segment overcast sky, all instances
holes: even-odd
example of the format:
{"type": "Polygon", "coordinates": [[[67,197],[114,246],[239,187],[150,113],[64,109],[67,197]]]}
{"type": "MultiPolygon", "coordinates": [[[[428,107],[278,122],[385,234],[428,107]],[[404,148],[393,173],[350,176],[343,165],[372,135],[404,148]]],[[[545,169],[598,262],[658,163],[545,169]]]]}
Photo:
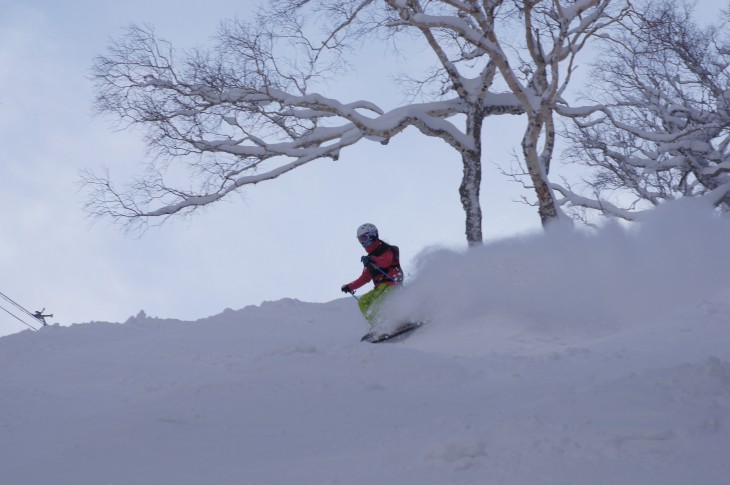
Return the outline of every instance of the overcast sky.
{"type": "MultiPolygon", "coordinates": [[[[400,246],[406,271],[412,270],[417,254],[431,245],[464,246],[464,221],[458,195],[461,161],[451,147],[411,131],[384,146],[368,141],[344,152],[339,161],[319,160],[276,180],[252,187],[185,220],[174,220],[133,237],[107,222],[93,222],[81,211],[85,195],[79,188],[79,171],[106,166],[121,179],[138,171],[147,154],[138,131],[115,131],[111,120],[92,116],[93,92],[89,74],[93,58],[130,23],[153,25],[157,33],[182,48],[204,45],[223,19],[248,16],[256,2],[168,0],[101,2],[89,0],[27,1],[0,0],[0,287],[0,291],[32,311],[44,308],[55,315],[51,322],[123,321],[141,309],[151,316],[191,320],[285,296],[308,301],[328,301],[342,296],[338,287],[358,276],[361,250],[355,238],[356,226],[369,221],[379,226],[382,238],[400,246]]],[[[512,148],[519,140],[519,118],[503,117],[486,121],[484,129],[486,159],[483,185],[484,235],[489,239],[540,229],[536,209],[514,201],[532,194],[500,175],[490,162],[509,168],[512,148]]],[[[376,48],[362,55],[359,71],[327,87],[325,94],[348,101],[371,97],[387,110],[403,100],[391,78],[399,74],[398,66],[382,63],[383,49],[376,48]]],[[[26,328],[0,311],[0,335],[26,328]]],[[[702,0],[699,11],[704,15],[719,12],[711,0],[702,0]]],[[[415,61],[429,62],[428,52],[415,61]]]]}

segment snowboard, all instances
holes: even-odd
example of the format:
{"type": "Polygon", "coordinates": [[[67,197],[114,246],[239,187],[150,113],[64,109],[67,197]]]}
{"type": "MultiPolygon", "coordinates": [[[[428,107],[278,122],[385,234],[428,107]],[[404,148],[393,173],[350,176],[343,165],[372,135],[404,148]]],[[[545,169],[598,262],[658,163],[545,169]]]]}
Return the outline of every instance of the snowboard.
{"type": "Polygon", "coordinates": [[[379,343],[398,338],[398,337],[403,338],[424,324],[421,322],[408,322],[399,326],[395,329],[391,331],[383,333],[368,333],[361,338],[361,341],[372,343],[379,343]]]}

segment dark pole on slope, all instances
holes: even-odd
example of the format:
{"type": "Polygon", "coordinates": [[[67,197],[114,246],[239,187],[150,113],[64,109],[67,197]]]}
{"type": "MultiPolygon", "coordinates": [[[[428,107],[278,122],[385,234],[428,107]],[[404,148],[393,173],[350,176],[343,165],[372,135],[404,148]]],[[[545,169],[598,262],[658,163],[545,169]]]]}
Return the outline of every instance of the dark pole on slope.
{"type": "Polygon", "coordinates": [[[42,322],[43,326],[47,325],[45,318],[55,316],[52,314],[44,314],[45,308],[41,309],[43,310],[37,311],[33,314],[35,318],[42,322]]]}
{"type": "MultiPolygon", "coordinates": [[[[40,322],[45,326],[46,324],[45,317],[53,317],[52,313],[47,315],[43,314],[45,307],[43,310],[32,313],[15,301],[5,294],[0,291],[0,297],[18,309],[20,312],[25,314],[40,322]]],[[[33,330],[37,331],[38,329],[31,325],[13,313],[3,306],[0,305],[0,308],[14,318],[33,330]]]]}

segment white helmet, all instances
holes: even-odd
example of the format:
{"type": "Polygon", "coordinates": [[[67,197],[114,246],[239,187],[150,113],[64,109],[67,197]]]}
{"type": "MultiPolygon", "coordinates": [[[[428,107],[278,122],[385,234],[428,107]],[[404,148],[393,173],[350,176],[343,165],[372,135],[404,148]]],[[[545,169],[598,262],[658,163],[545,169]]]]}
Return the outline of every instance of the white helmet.
{"type": "Polygon", "coordinates": [[[368,246],[377,240],[379,236],[377,227],[373,224],[367,223],[360,226],[357,230],[357,238],[364,248],[368,246]]]}

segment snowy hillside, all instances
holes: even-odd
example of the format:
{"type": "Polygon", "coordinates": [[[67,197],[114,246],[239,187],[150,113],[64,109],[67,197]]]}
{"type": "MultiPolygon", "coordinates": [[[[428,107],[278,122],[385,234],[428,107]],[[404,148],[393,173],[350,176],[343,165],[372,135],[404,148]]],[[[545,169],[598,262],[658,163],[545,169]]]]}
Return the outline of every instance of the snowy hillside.
{"type": "Polygon", "coordinates": [[[122,324],[95,323],[30,331],[0,338],[0,460],[3,484],[23,485],[66,484],[434,484],[602,484],[723,485],[730,475],[730,258],[726,257],[730,223],[704,214],[690,204],[659,212],[640,232],[610,227],[593,236],[559,233],[500,241],[465,254],[436,250],[426,253],[411,272],[416,274],[390,310],[394,316],[429,317],[431,322],[402,342],[373,345],[358,342],[365,329],[352,297],[319,304],[282,299],[188,323],[139,315],[122,324]]]}

